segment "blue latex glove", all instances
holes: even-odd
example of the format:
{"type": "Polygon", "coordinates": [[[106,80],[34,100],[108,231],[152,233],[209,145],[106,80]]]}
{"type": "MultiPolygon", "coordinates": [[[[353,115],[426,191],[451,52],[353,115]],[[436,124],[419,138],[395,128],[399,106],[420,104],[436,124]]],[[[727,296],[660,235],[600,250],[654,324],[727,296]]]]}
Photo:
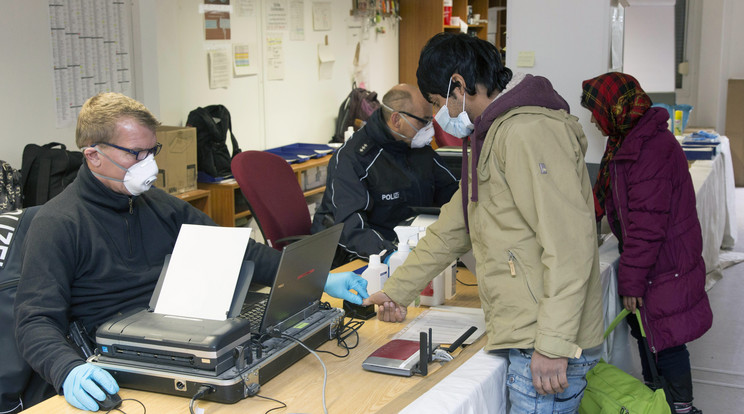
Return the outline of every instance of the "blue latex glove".
{"type": "Polygon", "coordinates": [[[69,404],[79,409],[89,411],[99,411],[99,404],[94,400],[103,401],[106,397],[102,389],[106,390],[108,393],[113,394],[119,392],[119,387],[114,378],[106,371],[90,363],[85,363],[74,368],[68,375],[63,384],[63,391],[65,398],[69,404]]]}
{"type": "Polygon", "coordinates": [[[358,305],[362,304],[363,300],[370,296],[366,291],[367,281],[353,272],[342,272],[340,273],[329,273],[327,281],[324,289],[326,293],[334,297],[342,299],[358,305]],[[350,289],[356,290],[357,294],[350,292],[350,289]]]}

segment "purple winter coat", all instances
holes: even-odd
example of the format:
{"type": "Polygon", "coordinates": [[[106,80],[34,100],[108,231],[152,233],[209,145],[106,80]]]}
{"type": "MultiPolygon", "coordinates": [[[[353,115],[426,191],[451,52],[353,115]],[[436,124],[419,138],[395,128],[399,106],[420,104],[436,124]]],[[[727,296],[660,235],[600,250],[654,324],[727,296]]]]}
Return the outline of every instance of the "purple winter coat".
{"type": "Polygon", "coordinates": [[[642,297],[644,306],[640,309],[649,344],[653,353],[689,342],[703,335],[712,326],[712,312],[705,289],[705,266],[702,256],[702,242],[701,229],[697,215],[694,189],[683,150],[667,127],[668,114],[666,110],[651,107],[626,137],[610,163],[610,192],[605,201],[605,207],[610,226],[622,242],[623,249],[621,253],[618,275],[618,289],[621,296],[642,297]]]}

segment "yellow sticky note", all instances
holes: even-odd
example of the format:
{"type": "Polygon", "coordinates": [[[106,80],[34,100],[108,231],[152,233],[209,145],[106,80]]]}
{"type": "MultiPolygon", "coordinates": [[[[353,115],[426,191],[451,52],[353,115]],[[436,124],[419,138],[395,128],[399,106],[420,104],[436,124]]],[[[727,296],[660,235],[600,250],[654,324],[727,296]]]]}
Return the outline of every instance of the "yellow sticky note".
{"type": "Polygon", "coordinates": [[[518,67],[534,67],[535,55],[535,51],[520,51],[518,55],[517,64],[518,67]]]}

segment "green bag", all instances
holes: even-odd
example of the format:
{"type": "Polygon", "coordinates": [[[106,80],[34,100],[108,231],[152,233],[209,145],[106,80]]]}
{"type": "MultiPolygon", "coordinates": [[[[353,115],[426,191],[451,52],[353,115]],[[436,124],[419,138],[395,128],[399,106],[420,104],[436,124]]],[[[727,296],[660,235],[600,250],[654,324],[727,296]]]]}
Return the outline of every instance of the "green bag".
{"type": "MultiPolygon", "coordinates": [[[[662,387],[653,391],[641,381],[612,365],[602,360],[586,375],[587,385],[579,409],[579,414],[607,414],[611,413],[632,414],[671,414],[671,410],[662,387]]],[[[631,312],[624,308],[608,328],[604,335],[605,339],[614,328],[631,312]]],[[[652,375],[657,383],[662,384],[655,367],[651,363],[652,375]]],[[[640,318],[640,313],[636,312],[641,327],[641,331],[645,343],[645,333],[640,318]]],[[[651,353],[646,344],[647,353],[651,353]]]]}

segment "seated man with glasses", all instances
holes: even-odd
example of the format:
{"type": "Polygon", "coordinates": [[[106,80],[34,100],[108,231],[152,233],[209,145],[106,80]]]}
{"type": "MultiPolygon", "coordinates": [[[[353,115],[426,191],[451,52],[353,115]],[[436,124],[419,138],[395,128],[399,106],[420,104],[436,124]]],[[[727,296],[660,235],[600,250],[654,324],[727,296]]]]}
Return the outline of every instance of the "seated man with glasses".
{"type": "Polygon", "coordinates": [[[334,264],[338,266],[356,258],[366,259],[372,254],[378,254],[385,249],[388,254],[394,252],[396,235],[393,229],[402,221],[412,216],[411,207],[439,207],[447,202],[458,188],[458,182],[429,144],[434,135],[432,120],[432,107],[414,85],[401,84],[394,87],[383,96],[381,107],[372,114],[363,128],[356,132],[333,156],[329,163],[325,193],[313,219],[312,233],[316,233],[336,223],[345,223],[334,264]]]}
{"type": "MultiPolygon", "coordinates": [[[[106,371],[85,361],[78,351],[66,339],[69,323],[78,320],[92,337],[99,325],[117,314],[147,307],[167,254],[172,253],[182,224],[216,225],[207,215],[189,204],[158,189],[149,189],[159,170],[153,157],[162,149],[154,134],[159,122],[143,104],[118,93],[103,93],[90,98],[81,108],[76,131],[76,144],[82,149],[85,160],[75,180],[61,193],[41,207],[31,223],[24,243],[22,273],[15,300],[16,336],[23,358],[72,405],[78,408],[96,411],[105,397],[103,390],[111,394],[118,391],[118,384],[106,371]]],[[[243,259],[255,262],[254,282],[271,286],[280,258],[280,252],[250,240],[243,259]]],[[[366,282],[357,276],[346,273],[329,274],[326,293],[361,304],[362,297],[350,293],[351,288],[366,298],[366,282]]],[[[205,257],[193,260],[210,260],[205,257]]]]}

